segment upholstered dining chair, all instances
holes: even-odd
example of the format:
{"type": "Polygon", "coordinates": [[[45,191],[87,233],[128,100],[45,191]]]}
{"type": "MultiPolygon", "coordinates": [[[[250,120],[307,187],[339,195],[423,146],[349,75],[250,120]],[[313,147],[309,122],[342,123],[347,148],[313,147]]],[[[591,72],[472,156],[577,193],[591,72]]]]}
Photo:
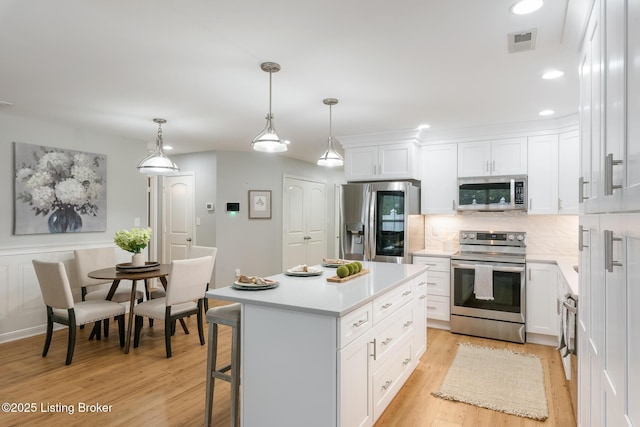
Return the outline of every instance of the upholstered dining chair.
{"type": "Polygon", "coordinates": [[[33,260],[33,264],[47,311],[47,326],[45,342],[42,357],[47,355],[51,342],[54,323],[60,323],[68,326],[68,343],[66,365],[71,364],[75,346],[77,327],[84,324],[94,322],[94,329],[100,330],[102,320],[114,317],[118,320],[120,346],[124,348],[124,319],[125,307],[119,303],[103,300],[94,300],[75,303],[72,294],[70,284],[63,262],[45,262],[33,260]]]}
{"type": "MultiPolygon", "coordinates": [[[[208,290],[210,285],[214,280],[213,274],[217,252],[217,247],[200,246],[194,245],[187,248],[187,259],[200,258],[198,257],[210,256],[214,259],[211,265],[211,272],[208,280],[206,286],[206,290],[208,290]]],[[[150,293],[150,298],[160,298],[165,296],[165,291],[161,288],[155,288],[150,293]]],[[[208,304],[208,299],[205,297],[204,302],[205,313],[209,309],[208,304]]]]}
{"type": "Polygon", "coordinates": [[[192,315],[197,315],[198,331],[201,345],[205,344],[203,328],[203,308],[206,288],[206,284],[210,277],[214,257],[207,256],[198,258],[172,261],[167,283],[166,296],[161,298],[153,298],[134,306],[135,322],[134,349],[139,346],[144,317],[164,321],[165,335],[166,357],[171,358],[171,336],[176,321],[192,315]]]}
{"type": "MultiPolygon", "coordinates": [[[[78,284],[81,288],[82,301],[101,300],[105,300],[110,289],[97,289],[97,285],[112,283],[107,280],[101,280],[88,277],[88,273],[92,271],[107,268],[115,267],[116,263],[116,247],[99,247],[97,248],[79,249],[74,251],[78,284]]],[[[119,303],[129,302],[131,297],[131,284],[126,284],[120,283],[111,301],[119,303]]],[[[136,289],[136,301],[142,302],[144,295],[143,291],[136,289]]],[[[104,336],[108,338],[109,319],[104,319],[104,336]]],[[[97,329],[96,334],[101,333],[97,329]]]]}

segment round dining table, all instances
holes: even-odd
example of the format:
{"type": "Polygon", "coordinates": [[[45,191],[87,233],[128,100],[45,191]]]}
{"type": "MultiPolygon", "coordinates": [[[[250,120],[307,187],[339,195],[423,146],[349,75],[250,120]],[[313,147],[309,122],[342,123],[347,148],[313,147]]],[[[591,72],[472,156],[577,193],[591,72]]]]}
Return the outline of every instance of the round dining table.
{"type": "Polygon", "coordinates": [[[132,281],[129,315],[124,352],[126,354],[129,352],[133,322],[133,314],[135,302],[136,288],[137,281],[142,280],[147,284],[148,279],[158,278],[166,290],[167,286],[167,282],[166,278],[169,274],[171,269],[171,264],[161,264],[155,269],[151,269],[141,272],[133,272],[130,270],[121,270],[115,267],[107,268],[93,271],[87,274],[90,278],[105,280],[113,280],[112,284],[106,298],[107,300],[111,300],[117,289],[119,284],[123,280],[128,280],[132,281]]]}

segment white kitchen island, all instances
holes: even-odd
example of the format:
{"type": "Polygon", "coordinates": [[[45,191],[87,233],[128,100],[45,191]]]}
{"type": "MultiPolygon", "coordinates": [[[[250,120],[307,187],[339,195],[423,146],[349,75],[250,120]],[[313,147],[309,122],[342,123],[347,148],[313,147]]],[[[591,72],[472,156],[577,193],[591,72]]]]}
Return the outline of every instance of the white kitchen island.
{"type": "Polygon", "coordinates": [[[242,303],[241,370],[241,422],[244,427],[287,426],[347,427],[372,425],[415,368],[426,347],[426,267],[422,265],[363,262],[363,267],[370,273],[343,283],[328,283],[326,278],[335,275],[335,268],[319,267],[324,270],[323,275],[311,277],[293,277],[282,274],[269,277],[281,282],[277,288],[259,291],[242,291],[228,287],[208,290],[207,297],[242,303]]]}

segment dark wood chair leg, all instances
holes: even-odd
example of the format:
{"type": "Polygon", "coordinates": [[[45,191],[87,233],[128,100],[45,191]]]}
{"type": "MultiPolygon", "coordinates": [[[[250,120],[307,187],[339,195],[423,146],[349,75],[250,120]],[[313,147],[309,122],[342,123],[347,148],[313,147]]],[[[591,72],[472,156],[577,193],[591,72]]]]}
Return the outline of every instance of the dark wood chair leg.
{"type": "MultiPolygon", "coordinates": [[[[180,318],[179,320],[183,330],[185,334],[189,334],[189,331],[183,318],[180,318]]],[[[175,326],[174,327],[175,329],[175,326]]],[[[175,333],[175,330],[174,331],[175,333]]]]}
{"type": "Polygon", "coordinates": [[[124,315],[119,315],[121,316],[117,316],[118,326],[119,339],[120,343],[120,347],[123,348],[125,344],[125,336],[124,319],[124,315]]]}
{"type": "Polygon", "coordinates": [[[93,334],[95,335],[96,340],[101,340],[101,333],[102,323],[101,321],[97,321],[94,323],[94,327],[92,333],[93,334]]]}
{"type": "Polygon", "coordinates": [[[68,309],[68,318],[69,324],[68,326],[69,330],[68,343],[67,355],[65,365],[70,365],[71,364],[74,352],[76,336],[77,326],[76,324],[75,313],[73,309],[68,309]]]}
{"type": "Polygon", "coordinates": [[[139,346],[140,336],[144,318],[141,316],[137,316],[136,314],[135,319],[134,340],[134,348],[136,348],[139,346]]]}
{"type": "Polygon", "coordinates": [[[203,326],[203,313],[204,299],[200,299],[198,302],[198,312],[197,314],[198,330],[201,346],[205,344],[205,340],[203,326]]]}
{"type": "Polygon", "coordinates": [[[107,318],[103,320],[104,326],[104,334],[103,334],[105,338],[107,338],[109,333],[109,319],[107,318]]]}
{"type": "Polygon", "coordinates": [[[52,307],[47,307],[47,323],[46,336],[43,350],[42,355],[44,358],[47,354],[51,343],[53,328],[53,323],[52,316],[53,312],[51,308],[52,307]]]}
{"type": "Polygon", "coordinates": [[[175,320],[171,319],[170,315],[166,315],[165,318],[165,339],[166,353],[166,357],[169,358],[172,356],[171,349],[171,336],[172,324],[174,325],[173,328],[175,328],[175,320]]]}

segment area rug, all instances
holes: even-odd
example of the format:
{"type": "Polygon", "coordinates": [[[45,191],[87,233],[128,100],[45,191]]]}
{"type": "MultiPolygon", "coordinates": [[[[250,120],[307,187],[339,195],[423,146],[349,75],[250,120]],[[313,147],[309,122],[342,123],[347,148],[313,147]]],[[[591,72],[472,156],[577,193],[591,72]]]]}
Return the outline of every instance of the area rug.
{"type": "Polygon", "coordinates": [[[546,397],[542,364],[539,356],[502,349],[497,349],[479,346],[468,343],[461,343],[439,391],[431,394],[444,399],[461,402],[506,413],[543,421],[548,418],[548,407],[546,397]]]}

